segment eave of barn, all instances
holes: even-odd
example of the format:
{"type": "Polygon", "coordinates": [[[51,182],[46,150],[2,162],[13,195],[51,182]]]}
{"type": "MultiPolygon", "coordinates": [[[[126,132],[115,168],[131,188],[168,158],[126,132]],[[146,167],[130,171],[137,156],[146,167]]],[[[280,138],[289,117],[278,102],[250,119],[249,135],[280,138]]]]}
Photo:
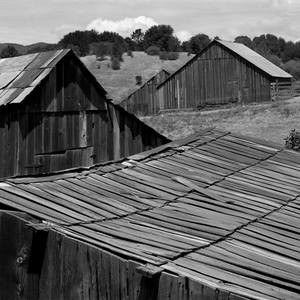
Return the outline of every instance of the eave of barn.
{"type": "Polygon", "coordinates": [[[0,183],[0,204],[28,213],[45,221],[48,227],[61,234],[137,261],[152,264],[172,273],[192,278],[211,288],[232,292],[250,299],[298,299],[300,291],[299,264],[300,226],[297,220],[300,213],[299,154],[265,142],[215,130],[208,130],[183,140],[172,142],[147,152],[135,155],[121,161],[79,172],[74,171],[50,176],[28,177],[9,179],[0,183]]]}

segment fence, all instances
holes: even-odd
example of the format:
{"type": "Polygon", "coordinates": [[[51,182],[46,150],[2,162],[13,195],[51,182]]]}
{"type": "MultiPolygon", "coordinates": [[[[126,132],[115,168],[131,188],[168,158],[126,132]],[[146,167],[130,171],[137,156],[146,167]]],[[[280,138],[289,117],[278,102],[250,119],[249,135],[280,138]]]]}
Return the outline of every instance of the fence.
{"type": "Polygon", "coordinates": [[[296,82],[287,81],[283,82],[281,82],[275,81],[277,82],[273,82],[270,84],[271,92],[271,97],[272,101],[288,99],[293,97],[294,95],[295,97],[296,89],[296,82]]]}

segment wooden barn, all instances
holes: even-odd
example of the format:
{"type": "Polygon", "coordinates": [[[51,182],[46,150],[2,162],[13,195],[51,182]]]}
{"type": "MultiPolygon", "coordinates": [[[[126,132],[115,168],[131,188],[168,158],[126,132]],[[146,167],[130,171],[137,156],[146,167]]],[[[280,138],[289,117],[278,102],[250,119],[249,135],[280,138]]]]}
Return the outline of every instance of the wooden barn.
{"type": "Polygon", "coordinates": [[[167,71],[163,69],[148,80],[139,88],[132,93],[125,99],[120,102],[120,105],[124,108],[129,112],[139,116],[154,115],[158,113],[160,109],[159,104],[157,90],[157,86],[165,80],[165,79],[171,74],[167,71]]]}
{"type": "Polygon", "coordinates": [[[120,158],[158,146],[168,141],[168,140],[127,112],[122,108],[113,104],[106,97],[106,92],[93,76],[71,50],[60,50],[33,54],[0,60],[0,178],[21,175],[29,175],[45,173],[82,166],[86,167],[102,162],[120,158]]]}
{"type": "Polygon", "coordinates": [[[300,294],[300,153],[281,149],[275,145],[225,132],[209,130],[185,139],[169,143],[149,151],[83,171],[79,170],[48,176],[12,178],[0,181],[0,299],[61,300],[243,300],[300,300],[300,294]]]}
{"type": "Polygon", "coordinates": [[[243,44],[218,40],[214,40],[204,49],[183,66],[174,73],[158,86],[159,100],[159,107],[161,111],[171,109],[202,108],[200,107],[234,103],[244,103],[270,101],[272,97],[272,90],[275,83],[275,90],[278,86],[278,82],[283,83],[287,86],[291,86],[292,76],[243,44]]]}

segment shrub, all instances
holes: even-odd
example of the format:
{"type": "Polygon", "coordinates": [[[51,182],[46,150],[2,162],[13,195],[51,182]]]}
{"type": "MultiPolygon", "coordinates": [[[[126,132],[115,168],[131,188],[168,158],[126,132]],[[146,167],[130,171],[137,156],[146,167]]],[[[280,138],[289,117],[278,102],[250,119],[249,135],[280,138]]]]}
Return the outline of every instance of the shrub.
{"type": "Polygon", "coordinates": [[[177,52],[168,52],[162,51],[159,56],[161,60],[177,60],[179,56],[179,53],[177,52]]]}
{"type": "Polygon", "coordinates": [[[3,49],[0,55],[1,58],[5,58],[19,56],[19,54],[17,50],[12,46],[9,45],[3,49]]]}
{"type": "Polygon", "coordinates": [[[162,60],[168,60],[168,52],[162,51],[161,53],[160,51],[159,58],[162,60]]]}
{"type": "Polygon", "coordinates": [[[168,55],[168,59],[171,60],[177,60],[179,57],[179,53],[177,52],[169,52],[168,55]]]}
{"type": "Polygon", "coordinates": [[[299,79],[300,77],[300,61],[298,60],[290,60],[283,65],[283,69],[288,72],[296,78],[299,79]]]}
{"type": "Polygon", "coordinates": [[[136,81],[136,85],[141,85],[142,83],[142,76],[140,75],[138,75],[135,77],[136,81]]]}
{"type": "Polygon", "coordinates": [[[159,55],[160,53],[160,49],[156,46],[151,46],[147,48],[146,51],[147,54],[153,56],[159,55]]]}
{"type": "Polygon", "coordinates": [[[133,57],[133,54],[131,50],[127,50],[127,55],[131,57],[133,57]]]}
{"type": "Polygon", "coordinates": [[[118,57],[112,57],[111,60],[111,68],[114,70],[119,70],[120,68],[120,61],[118,57]]]}

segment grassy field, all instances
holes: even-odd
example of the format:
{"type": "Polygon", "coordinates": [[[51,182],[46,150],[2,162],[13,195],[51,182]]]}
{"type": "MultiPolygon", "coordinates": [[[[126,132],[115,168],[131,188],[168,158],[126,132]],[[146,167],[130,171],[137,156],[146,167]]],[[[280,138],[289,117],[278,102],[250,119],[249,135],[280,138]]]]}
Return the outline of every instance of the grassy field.
{"type": "Polygon", "coordinates": [[[178,59],[173,61],[161,61],[158,56],[150,56],[143,52],[133,52],[133,57],[131,57],[126,54],[123,55],[124,62],[121,63],[121,70],[112,70],[110,66],[111,65],[109,57],[103,61],[96,61],[96,57],[94,55],[81,58],[81,59],[88,68],[107,91],[112,99],[116,102],[118,102],[123,99],[132,92],[140,87],[136,85],[136,81],[135,76],[140,75],[142,76],[143,82],[150,78],[163,68],[172,73],[192,58],[192,55],[188,56],[187,53],[180,53],[178,59]]]}
{"type": "Polygon", "coordinates": [[[151,117],[146,117],[140,118],[146,123],[154,128],[169,138],[174,139],[185,137],[198,131],[205,128],[214,127],[222,130],[229,131],[259,138],[275,142],[283,146],[285,137],[289,134],[290,130],[295,128],[300,130],[300,96],[292,99],[264,104],[256,104],[223,108],[221,109],[192,112],[169,113],[151,117]]]}

